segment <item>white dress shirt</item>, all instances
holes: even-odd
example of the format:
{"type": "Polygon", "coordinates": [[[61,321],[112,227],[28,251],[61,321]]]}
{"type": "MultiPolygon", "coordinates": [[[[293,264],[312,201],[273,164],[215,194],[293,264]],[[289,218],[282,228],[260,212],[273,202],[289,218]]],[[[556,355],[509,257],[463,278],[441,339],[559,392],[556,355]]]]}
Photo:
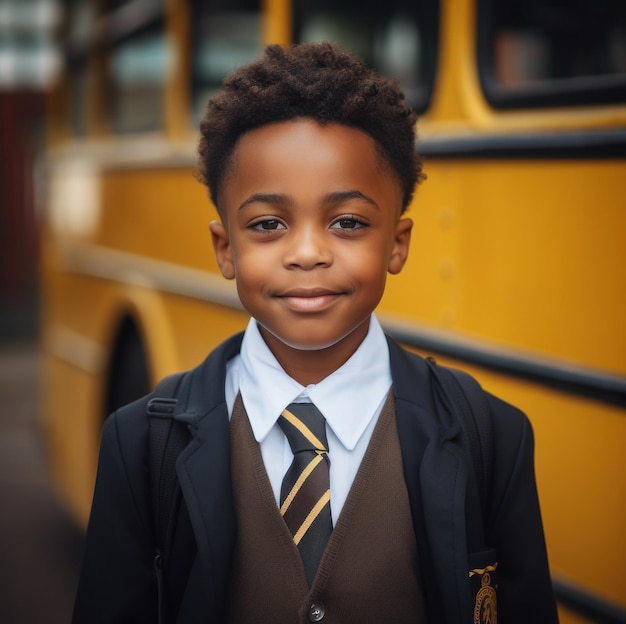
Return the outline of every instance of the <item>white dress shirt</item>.
{"type": "Polygon", "coordinates": [[[286,374],[263,340],[255,320],[251,319],[246,330],[239,355],[228,362],[225,391],[229,415],[231,416],[236,395],[240,392],[255,438],[259,443],[265,467],[278,505],[282,480],[292,461],[293,455],[286,437],[276,422],[283,409],[293,402],[313,402],[326,418],[330,465],[331,514],[335,525],[366,450],[392,382],[387,341],[378,320],[372,315],[367,336],[349,360],[321,382],[304,387],[286,374]]]}

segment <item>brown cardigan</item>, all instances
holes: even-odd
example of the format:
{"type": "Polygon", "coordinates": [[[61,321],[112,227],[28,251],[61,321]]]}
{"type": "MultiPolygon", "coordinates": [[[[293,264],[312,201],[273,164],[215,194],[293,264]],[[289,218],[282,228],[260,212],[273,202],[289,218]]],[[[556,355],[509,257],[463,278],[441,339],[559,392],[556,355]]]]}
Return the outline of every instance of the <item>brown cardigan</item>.
{"type": "Polygon", "coordinates": [[[236,402],[231,421],[232,472],[237,522],[237,538],[232,579],[229,621],[233,624],[265,623],[276,624],[316,621],[332,624],[368,623],[413,624],[425,622],[422,590],[418,575],[417,548],[404,478],[399,440],[396,426],[394,400],[390,393],[376,426],[370,443],[330,540],[311,588],[307,584],[300,556],[289,532],[279,513],[258,445],[254,437],[240,396],[236,402]]]}

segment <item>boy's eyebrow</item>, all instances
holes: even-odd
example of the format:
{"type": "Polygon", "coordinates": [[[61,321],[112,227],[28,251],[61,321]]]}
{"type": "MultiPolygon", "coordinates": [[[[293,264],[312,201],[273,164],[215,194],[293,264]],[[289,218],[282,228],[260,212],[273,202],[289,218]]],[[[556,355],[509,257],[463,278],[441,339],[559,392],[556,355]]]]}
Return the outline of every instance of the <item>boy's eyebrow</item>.
{"type": "Polygon", "coordinates": [[[249,197],[239,206],[238,210],[241,210],[250,204],[255,203],[264,203],[277,205],[278,204],[284,205],[290,203],[289,199],[284,195],[276,193],[255,193],[249,197]]]}
{"type": "MultiPolygon", "coordinates": [[[[323,201],[324,204],[336,204],[355,199],[365,201],[377,209],[380,209],[375,200],[358,190],[348,190],[346,191],[334,191],[324,196],[323,201]]],[[[291,200],[285,195],[277,193],[255,193],[249,197],[239,206],[239,211],[253,203],[263,203],[277,205],[286,205],[291,203],[291,200]]]]}
{"type": "Polygon", "coordinates": [[[332,204],[339,203],[353,199],[363,200],[379,210],[379,206],[374,199],[357,190],[349,190],[347,191],[338,191],[327,194],[324,198],[324,203],[332,204]]]}

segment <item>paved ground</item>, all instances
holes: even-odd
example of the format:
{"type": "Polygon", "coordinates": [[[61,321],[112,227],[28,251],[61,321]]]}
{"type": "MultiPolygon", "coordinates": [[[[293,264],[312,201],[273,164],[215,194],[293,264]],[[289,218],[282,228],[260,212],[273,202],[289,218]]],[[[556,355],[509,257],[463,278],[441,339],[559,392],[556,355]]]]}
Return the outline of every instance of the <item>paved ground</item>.
{"type": "Polygon", "coordinates": [[[37,424],[37,350],[33,344],[8,345],[0,344],[0,624],[69,624],[82,548],[82,535],[70,520],[55,496],[47,475],[44,444],[37,424]]]}

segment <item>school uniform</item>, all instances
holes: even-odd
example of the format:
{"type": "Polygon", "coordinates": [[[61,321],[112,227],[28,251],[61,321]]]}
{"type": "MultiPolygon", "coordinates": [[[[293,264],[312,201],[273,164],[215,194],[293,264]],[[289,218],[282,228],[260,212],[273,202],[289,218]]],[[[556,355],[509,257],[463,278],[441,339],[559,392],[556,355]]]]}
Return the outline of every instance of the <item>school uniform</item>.
{"type": "MultiPolygon", "coordinates": [[[[490,395],[486,396],[493,420],[495,451],[489,508],[486,513],[487,538],[477,541],[466,523],[473,479],[472,466],[461,443],[461,423],[441,407],[428,363],[388,339],[390,393],[380,384],[380,396],[361,433],[362,447],[353,487],[337,487],[339,498],[331,499],[335,529],[311,589],[303,584],[296,559],[281,528],[278,510],[269,504],[275,496],[280,469],[272,465],[267,445],[283,444],[278,436],[258,442],[258,422],[246,413],[246,382],[239,389],[237,379],[243,333],[226,341],[184,379],[176,418],[188,423],[193,437],[176,462],[177,472],[196,549],[180,599],[179,621],[184,623],[273,622],[416,622],[459,624],[485,621],[484,609],[496,591],[499,623],[557,622],[534,478],[531,424],[519,410],[490,395]],[[283,600],[299,610],[290,621],[288,613],[272,607],[283,600]],[[391,551],[398,564],[385,570],[391,551]],[[309,614],[308,604],[314,602],[322,609],[309,614]]],[[[105,622],[156,622],[156,586],[153,578],[154,538],[148,455],[147,397],[117,411],[106,423],[103,434],[96,487],[73,620],[74,624],[105,622]]],[[[315,388],[298,392],[315,401],[315,388]]]]}

